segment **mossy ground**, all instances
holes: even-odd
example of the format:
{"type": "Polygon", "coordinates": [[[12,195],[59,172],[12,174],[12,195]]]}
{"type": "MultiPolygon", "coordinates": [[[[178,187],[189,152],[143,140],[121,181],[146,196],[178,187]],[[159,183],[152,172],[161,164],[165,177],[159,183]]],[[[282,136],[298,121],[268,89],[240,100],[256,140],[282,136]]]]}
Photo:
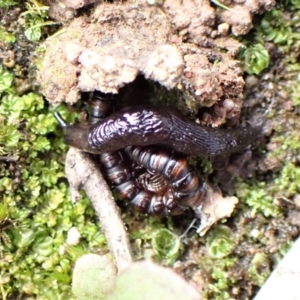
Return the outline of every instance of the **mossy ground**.
{"type": "MultiPolygon", "coordinates": [[[[300,67],[298,62],[300,5],[294,1],[287,5],[282,3],[275,9],[258,18],[254,30],[244,39],[245,43],[253,41],[269,51],[270,61],[268,68],[258,75],[248,77],[244,114],[252,114],[263,120],[266,136],[264,145],[254,151],[251,160],[257,167],[251,178],[240,179],[227,191],[238,196],[240,203],[234,215],[221,225],[217,225],[204,237],[189,233],[178,242],[178,238],[192,219],[192,214],[166,220],[136,214],[125,206],[123,216],[128,227],[136,258],[152,258],[166,265],[171,265],[188,279],[204,286],[204,296],[209,299],[251,299],[273,269],[286,252],[299,232],[299,169],[299,93],[300,87],[298,75],[300,67]]],[[[10,50],[14,52],[13,62],[5,61],[0,69],[0,120],[1,124],[0,161],[0,299],[70,299],[70,285],[72,269],[76,258],[85,252],[106,252],[106,243],[88,200],[84,199],[74,206],[71,203],[64,174],[64,156],[67,149],[62,140],[62,135],[52,115],[53,108],[49,107],[40,94],[35,84],[35,65],[39,64],[34,51],[40,45],[35,39],[48,37],[49,27],[36,26],[42,31],[25,35],[25,30],[32,27],[34,22],[47,22],[46,14],[37,12],[38,17],[28,14],[24,27],[19,18],[21,13],[31,11],[29,7],[17,1],[0,1],[1,18],[0,23],[1,55],[8,55],[10,50]],[[64,247],[68,229],[74,226],[78,228],[82,236],[80,245],[72,247],[64,247]]],[[[256,74],[266,67],[266,52],[260,47],[252,47],[248,59],[248,73],[256,74]]],[[[74,114],[67,113],[67,107],[60,107],[61,113],[73,120],[74,114]]],[[[36,1],[25,1],[32,9],[36,1]]]]}

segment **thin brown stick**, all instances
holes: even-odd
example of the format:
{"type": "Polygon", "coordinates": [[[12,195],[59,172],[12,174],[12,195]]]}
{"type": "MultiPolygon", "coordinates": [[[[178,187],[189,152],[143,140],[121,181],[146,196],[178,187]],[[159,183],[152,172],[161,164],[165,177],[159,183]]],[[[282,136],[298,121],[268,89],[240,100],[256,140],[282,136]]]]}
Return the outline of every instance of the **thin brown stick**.
{"type": "Polygon", "coordinates": [[[93,160],[91,155],[74,148],[70,148],[67,154],[65,172],[70,185],[70,190],[73,203],[80,199],[79,189],[83,189],[89,198],[102,225],[106,237],[108,242],[109,248],[113,256],[119,273],[120,272],[129,266],[133,260],[128,237],[125,227],[120,215],[119,211],[112,194],[97,165],[93,160]]]}

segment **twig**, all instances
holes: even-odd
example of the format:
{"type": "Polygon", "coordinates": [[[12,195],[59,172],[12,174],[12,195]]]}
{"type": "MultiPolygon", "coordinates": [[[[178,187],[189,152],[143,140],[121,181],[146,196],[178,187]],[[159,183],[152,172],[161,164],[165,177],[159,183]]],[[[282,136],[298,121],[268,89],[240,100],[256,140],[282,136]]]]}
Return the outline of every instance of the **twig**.
{"type": "Polygon", "coordinates": [[[101,223],[111,252],[113,256],[119,273],[120,272],[129,266],[133,262],[129,241],[124,224],[119,213],[119,210],[112,195],[112,194],[96,164],[90,155],[74,148],[70,148],[67,154],[65,171],[69,182],[72,201],[75,202],[80,199],[79,190],[82,188],[86,193],[90,200],[101,223]]]}

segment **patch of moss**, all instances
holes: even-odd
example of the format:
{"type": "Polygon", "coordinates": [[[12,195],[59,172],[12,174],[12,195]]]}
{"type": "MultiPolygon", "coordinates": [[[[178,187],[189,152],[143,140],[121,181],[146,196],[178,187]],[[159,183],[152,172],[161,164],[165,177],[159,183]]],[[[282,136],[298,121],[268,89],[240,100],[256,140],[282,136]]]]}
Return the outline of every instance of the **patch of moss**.
{"type": "MultiPolygon", "coordinates": [[[[32,92],[19,96],[14,93],[13,73],[1,68],[0,79],[2,90],[2,100],[0,104],[0,118],[1,124],[0,137],[0,178],[1,216],[2,222],[10,222],[10,226],[4,226],[0,231],[2,238],[0,249],[2,255],[0,271],[2,300],[8,296],[17,294],[48,299],[70,299],[70,292],[71,272],[73,264],[78,255],[74,255],[74,249],[64,252],[60,250],[66,242],[67,232],[71,227],[77,227],[82,235],[82,242],[80,247],[86,252],[90,247],[96,248],[105,246],[105,238],[99,233],[99,229],[96,223],[87,221],[95,216],[87,198],[73,206],[69,196],[67,183],[64,177],[64,164],[62,158],[67,149],[63,142],[60,131],[52,114],[52,109],[46,105],[41,95],[32,92]]],[[[61,106],[58,110],[70,121],[74,122],[75,114],[70,114],[65,107],[61,106]]]]}
{"type": "Polygon", "coordinates": [[[254,214],[257,212],[263,213],[262,214],[267,217],[271,216],[275,217],[280,214],[280,209],[273,202],[273,197],[269,192],[266,186],[266,182],[262,181],[262,182],[254,180],[250,182],[238,182],[236,189],[238,198],[252,208],[254,214]]]}
{"type": "Polygon", "coordinates": [[[17,0],[0,0],[0,8],[7,8],[14,5],[18,4],[19,1],[17,0]]]}
{"type": "Polygon", "coordinates": [[[262,43],[255,43],[257,44],[246,46],[241,52],[239,58],[243,61],[244,65],[244,70],[250,75],[254,74],[258,75],[259,74],[265,69],[269,66],[270,61],[270,57],[268,52],[265,48],[262,43]]]}
{"type": "Polygon", "coordinates": [[[1,25],[0,28],[0,39],[5,45],[9,45],[13,43],[14,41],[15,43],[16,38],[14,34],[6,31],[1,25]]]}
{"type": "Polygon", "coordinates": [[[24,23],[25,31],[24,33],[26,37],[29,41],[38,41],[41,39],[44,27],[50,25],[54,25],[59,24],[58,22],[48,21],[47,22],[48,16],[48,14],[49,6],[44,5],[42,2],[39,2],[35,0],[29,0],[25,2],[26,10],[21,15],[22,18],[24,18],[24,23]]]}
{"type": "Polygon", "coordinates": [[[233,268],[237,261],[237,258],[231,257],[230,256],[222,259],[210,259],[206,258],[200,265],[204,272],[207,272],[207,274],[210,274],[212,282],[208,284],[207,288],[204,292],[202,296],[208,299],[215,299],[219,300],[224,299],[230,299],[230,293],[227,291],[234,285],[236,285],[236,280],[234,276],[230,276],[230,269],[233,268]]]}
{"type": "Polygon", "coordinates": [[[206,244],[208,251],[209,256],[213,258],[222,258],[227,256],[230,254],[234,247],[234,242],[232,238],[230,236],[230,230],[228,227],[222,226],[215,226],[209,233],[207,239],[207,244],[206,244]]]}

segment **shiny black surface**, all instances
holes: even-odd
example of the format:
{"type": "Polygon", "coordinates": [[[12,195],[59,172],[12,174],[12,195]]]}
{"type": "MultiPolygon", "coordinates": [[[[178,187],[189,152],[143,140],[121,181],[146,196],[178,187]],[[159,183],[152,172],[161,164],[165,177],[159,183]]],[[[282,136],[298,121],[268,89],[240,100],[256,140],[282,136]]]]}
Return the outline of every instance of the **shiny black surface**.
{"type": "Polygon", "coordinates": [[[223,154],[228,154],[242,150],[252,143],[259,135],[259,130],[251,127],[239,128],[232,130],[227,130],[215,128],[209,128],[201,126],[188,119],[183,117],[176,112],[166,108],[140,107],[137,106],[124,109],[115,113],[91,126],[87,137],[87,142],[91,149],[84,149],[94,153],[100,153],[122,149],[129,146],[165,145],[179,152],[190,155],[203,156],[211,156],[223,154]]]}

